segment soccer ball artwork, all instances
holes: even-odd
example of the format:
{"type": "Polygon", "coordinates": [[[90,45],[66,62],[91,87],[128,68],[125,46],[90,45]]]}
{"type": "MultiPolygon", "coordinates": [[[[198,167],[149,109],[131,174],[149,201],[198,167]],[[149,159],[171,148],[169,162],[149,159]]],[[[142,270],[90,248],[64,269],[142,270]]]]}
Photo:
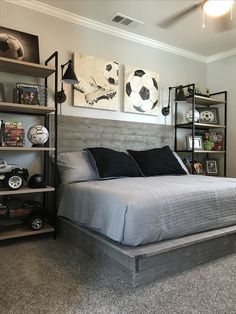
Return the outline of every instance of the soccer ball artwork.
{"type": "Polygon", "coordinates": [[[109,84],[114,85],[118,85],[119,73],[119,64],[117,62],[113,61],[106,63],[104,67],[104,76],[106,80],[107,80],[109,84]]]}
{"type": "Polygon", "coordinates": [[[18,60],[22,60],[22,59],[24,55],[24,50],[22,45],[19,40],[12,36],[6,33],[0,33],[0,57],[4,57],[13,59],[18,60]]]}
{"type": "Polygon", "coordinates": [[[43,146],[47,141],[49,137],[49,135],[48,131],[44,126],[40,125],[33,125],[28,131],[27,136],[30,142],[35,146],[43,146]]]}
{"type": "Polygon", "coordinates": [[[147,71],[140,69],[136,69],[129,74],[125,83],[125,111],[129,112],[133,112],[147,114],[152,114],[157,115],[159,107],[158,99],[159,95],[159,76],[152,72],[147,71]]]}

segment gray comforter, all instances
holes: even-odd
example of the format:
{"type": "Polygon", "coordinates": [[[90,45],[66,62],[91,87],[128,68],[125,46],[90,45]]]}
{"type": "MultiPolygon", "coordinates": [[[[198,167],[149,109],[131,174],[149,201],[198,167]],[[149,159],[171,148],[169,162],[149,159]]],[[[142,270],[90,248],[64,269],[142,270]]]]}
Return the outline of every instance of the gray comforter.
{"type": "Polygon", "coordinates": [[[187,176],[166,176],[142,178],[127,178],[99,181],[94,181],[74,183],[64,186],[62,190],[58,215],[68,218],[73,221],[90,228],[114,240],[124,244],[134,246],[163,240],[236,224],[236,179],[186,175],[187,176]]]}

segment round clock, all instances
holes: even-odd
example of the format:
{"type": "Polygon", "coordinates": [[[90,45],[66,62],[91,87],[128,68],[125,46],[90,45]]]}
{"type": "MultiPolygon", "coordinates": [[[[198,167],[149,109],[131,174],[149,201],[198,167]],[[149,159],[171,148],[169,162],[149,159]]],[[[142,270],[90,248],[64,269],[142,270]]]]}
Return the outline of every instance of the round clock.
{"type": "MultiPolygon", "coordinates": [[[[192,110],[190,110],[186,112],[185,117],[188,122],[192,122],[193,121],[192,110]]],[[[194,114],[194,121],[197,122],[199,121],[200,116],[199,112],[195,109],[194,114]]]]}

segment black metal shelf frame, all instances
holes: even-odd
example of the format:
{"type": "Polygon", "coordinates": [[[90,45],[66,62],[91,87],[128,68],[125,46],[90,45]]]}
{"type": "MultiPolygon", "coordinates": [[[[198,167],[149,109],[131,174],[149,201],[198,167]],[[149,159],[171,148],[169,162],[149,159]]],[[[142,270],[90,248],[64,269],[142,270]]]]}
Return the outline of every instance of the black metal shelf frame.
{"type": "MultiPolygon", "coordinates": [[[[175,151],[180,152],[184,152],[191,153],[192,160],[195,160],[195,155],[199,152],[195,150],[194,144],[194,140],[192,143],[192,150],[179,150],[177,142],[178,136],[178,129],[191,129],[191,134],[193,138],[197,129],[209,130],[215,127],[213,126],[201,126],[197,123],[195,123],[196,96],[196,92],[195,83],[192,83],[187,85],[181,86],[183,89],[190,88],[192,89],[193,94],[191,97],[193,101],[189,103],[192,105],[192,122],[186,124],[178,124],[178,105],[179,105],[177,101],[175,101],[175,105],[174,110],[175,108],[174,125],[174,147],[175,151]]],[[[223,153],[224,159],[224,167],[223,172],[226,177],[227,161],[227,149],[226,151],[227,143],[227,91],[220,91],[222,92],[211,93],[208,97],[223,95],[224,99],[221,104],[224,105],[224,125],[216,125],[215,128],[220,128],[224,129],[224,155],[223,153]]],[[[175,99],[179,88],[178,86],[175,90],[175,99]]],[[[209,158],[209,154],[210,153],[206,152],[207,158],[209,158]]],[[[210,108],[209,104],[204,105],[208,108],[210,108]]],[[[192,174],[193,172],[193,164],[192,167],[192,174]]]]}
{"type": "MultiPolygon", "coordinates": [[[[58,89],[58,53],[56,50],[45,62],[46,67],[50,62],[54,62],[55,70],[49,76],[44,79],[44,83],[46,90],[48,87],[48,77],[54,75],[54,95],[57,95],[58,89]]],[[[22,112],[16,110],[8,111],[3,109],[0,113],[14,114],[18,114],[32,116],[38,116],[43,118],[43,124],[48,130],[50,129],[49,120],[49,113],[47,112],[42,113],[38,112],[26,112],[22,113],[22,112]]],[[[54,141],[53,145],[55,149],[54,154],[54,158],[55,168],[57,165],[57,126],[58,106],[57,99],[58,98],[54,97],[54,104],[55,108],[54,115],[54,141]]],[[[47,185],[49,185],[49,178],[50,170],[49,172],[50,151],[43,151],[43,174],[46,179],[47,185]]],[[[55,184],[55,190],[53,200],[53,205],[52,203],[53,208],[52,212],[54,217],[51,217],[53,228],[54,226],[54,237],[56,237],[56,225],[57,203],[57,187],[55,184]]],[[[44,191],[43,196],[43,200],[44,208],[48,208],[49,201],[48,194],[49,192],[44,191]]],[[[48,97],[46,92],[46,98],[44,106],[47,107],[48,105],[48,97]]],[[[47,141],[47,142],[44,146],[49,148],[50,142],[51,141],[47,141]]],[[[26,75],[30,76],[29,74],[26,75]]]]}

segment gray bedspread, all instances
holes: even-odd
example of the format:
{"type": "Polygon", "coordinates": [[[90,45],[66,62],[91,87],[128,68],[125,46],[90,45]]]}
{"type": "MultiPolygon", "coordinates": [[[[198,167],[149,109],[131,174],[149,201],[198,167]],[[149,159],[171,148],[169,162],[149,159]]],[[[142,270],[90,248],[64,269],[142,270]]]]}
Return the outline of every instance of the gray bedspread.
{"type": "Polygon", "coordinates": [[[62,188],[58,214],[82,225],[90,228],[114,240],[124,244],[133,246],[160,241],[166,239],[174,238],[207,230],[214,229],[236,224],[236,179],[187,175],[185,176],[166,176],[142,178],[125,178],[109,180],[83,182],[68,184],[62,188]]]}

